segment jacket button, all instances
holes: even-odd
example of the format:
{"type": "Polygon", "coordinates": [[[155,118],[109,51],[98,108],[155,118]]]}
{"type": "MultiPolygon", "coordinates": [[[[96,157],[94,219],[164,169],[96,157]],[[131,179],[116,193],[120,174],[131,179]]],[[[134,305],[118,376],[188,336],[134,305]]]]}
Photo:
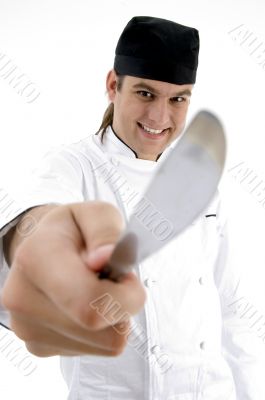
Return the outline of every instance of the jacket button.
{"type": "Polygon", "coordinates": [[[119,161],[114,157],[111,157],[111,161],[113,165],[117,167],[119,165],[119,161]]]}
{"type": "Polygon", "coordinates": [[[205,343],[203,340],[200,344],[200,346],[201,350],[205,350],[205,343]]]}
{"type": "Polygon", "coordinates": [[[154,354],[160,351],[160,349],[159,345],[156,345],[152,346],[150,350],[152,354],[154,354]]]}
{"type": "Polygon", "coordinates": [[[144,280],[144,285],[148,288],[150,288],[155,285],[156,281],[157,280],[153,280],[149,278],[148,278],[144,280]]]}

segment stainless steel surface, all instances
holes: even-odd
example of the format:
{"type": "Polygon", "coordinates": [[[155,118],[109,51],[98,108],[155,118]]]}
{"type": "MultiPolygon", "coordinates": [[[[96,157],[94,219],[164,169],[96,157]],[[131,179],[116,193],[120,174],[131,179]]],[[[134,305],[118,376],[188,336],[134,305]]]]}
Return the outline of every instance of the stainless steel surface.
{"type": "Polygon", "coordinates": [[[193,119],[182,137],[161,165],[147,189],[145,194],[136,207],[123,234],[114,250],[108,265],[100,274],[100,278],[108,278],[117,281],[121,275],[129,271],[135,263],[141,262],[150,255],[159,250],[194,221],[202,212],[211,200],[216,190],[223,171],[226,153],[226,142],[223,128],[218,118],[209,111],[200,111],[193,119]]]}

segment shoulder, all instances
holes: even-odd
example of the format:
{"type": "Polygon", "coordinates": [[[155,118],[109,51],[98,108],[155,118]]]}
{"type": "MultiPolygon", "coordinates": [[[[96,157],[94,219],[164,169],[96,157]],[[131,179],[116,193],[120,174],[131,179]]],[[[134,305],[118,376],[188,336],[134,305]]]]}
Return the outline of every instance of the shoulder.
{"type": "Polygon", "coordinates": [[[49,149],[43,156],[40,161],[40,165],[49,165],[54,167],[58,166],[59,167],[65,165],[71,166],[76,170],[80,169],[84,169],[88,172],[89,166],[100,160],[104,157],[104,153],[101,148],[100,143],[100,139],[96,134],[92,134],[76,142],[66,144],[58,145],[49,149]]]}

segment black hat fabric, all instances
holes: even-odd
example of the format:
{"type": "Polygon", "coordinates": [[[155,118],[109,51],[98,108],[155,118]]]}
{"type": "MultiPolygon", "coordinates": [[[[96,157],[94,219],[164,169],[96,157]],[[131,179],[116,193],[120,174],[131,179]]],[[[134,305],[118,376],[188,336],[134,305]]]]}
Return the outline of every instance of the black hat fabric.
{"type": "Polygon", "coordinates": [[[127,75],[177,84],[191,84],[195,83],[198,63],[199,45],[199,33],[197,29],[179,24],[172,21],[159,18],[144,16],[138,16],[132,18],[125,27],[118,41],[115,52],[114,68],[116,72],[122,75],[127,75]]]}

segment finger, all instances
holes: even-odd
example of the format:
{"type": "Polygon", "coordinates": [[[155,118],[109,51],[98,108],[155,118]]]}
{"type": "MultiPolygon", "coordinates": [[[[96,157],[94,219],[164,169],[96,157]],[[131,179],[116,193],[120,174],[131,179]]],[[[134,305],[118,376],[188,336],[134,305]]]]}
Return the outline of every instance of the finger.
{"type": "Polygon", "coordinates": [[[18,336],[27,343],[33,343],[49,348],[49,347],[57,350],[57,354],[61,354],[62,351],[69,351],[76,354],[86,354],[109,355],[116,355],[121,353],[125,346],[127,341],[127,335],[120,335],[111,327],[104,334],[112,337],[112,342],[110,348],[105,348],[99,347],[94,344],[90,344],[88,339],[86,343],[71,339],[60,334],[48,328],[30,321],[22,316],[22,317],[16,313],[11,313],[11,326],[18,332],[28,332],[24,335],[18,336]],[[109,332],[111,328],[113,332],[109,332]]]}
{"type": "Polygon", "coordinates": [[[109,325],[113,325],[120,321],[123,315],[132,315],[138,312],[144,301],[145,297],[144,289],[140,285],[135,275],[129,274],[122,279],[118,284],[107,280],[99,281],[94,272],[88,270],[85,264],[80,261],[80,257],[68,251],[64,251],[64,257],[53,257],[49,264],[50,270],[47,272],[47,266],[42,264],[42,260],[37,263],[34,259],[34,254],[31,253],[31,258],[30,262],[26,264],[20,264],[19,259],[13,263],[23,273],[27,268],[27,278],[31,275],[31,282],[48,297],[63,314],[84,328],[95,330],[101,329],[109,325]]]}
{"type": "Polygon", "coordinates": [[[96,202],[89,202],[89,209],[88,207],[88,203],[75,204],[71,205],[71,211],[73,219],[77,222],[79,228],[86,245],[87,250],[90,251],[102,245],[116,243],[120,236],[125,226],[124,221],[118,209],[109,203],[94,201],[96,202]]]}
{"type": "Polygon", "coordinates": [[[45,345],[41,343],[32,341],[33,342],[25,342],[25,345],[29,352],[36,356],[41,357],[61,356],[75,356],[88,354],[92,355],[111,356],[115,356],[116,354],[112,352],[108,352],[107,350],[97,349],[92,348],[86,352],[85,353],[81,351],[75,350],[63,349],[55,347],[49,345],[45,345]]]}
{"type": "Polygon", "coordinates": [[[84,251],[82,255],[83,260],[91,270],[98,272],[101,270],[103,266],[107,264],[107,262],[110,258],[115,246],[115,245],[111,244],[107,244],[99,247],[96,249],[89,251],[91,252],[84,251]]]}
{"type": "MultiPolygon", "coordinates": [[[[95,331],[89,330],[78,325],[59,310],[55,306],[42,292],[34,287],[26,278],[20,270],[15,270],[15,265],[10,273],[9,283],[12,287],[16,287],[16,291],[12,291],[12,302],[17,305],[11,306],[12,312],[11,327],[19,338],[25,341],[32,340],[41,340],[37,335],[39,334],[45,343],[45,338],[40,330],[34,330],[35,326],[54,331],[62,337],[63,336],[75,341],[82,342],[85,344],[105,349],[111,350],[115,349],[121,339],[120,335],[124,335],[127,331],[125,328],[121,329],[117,327],[108,327],[103,330],[95,331]]],[[[119,321],[128,322],[128,318],[119,321]]]]}
{"type": "MultiPolygon", "coordinates": [[[[121,314],[126,312],[130,314],[135,314],[142,306],[145,300],[145,291],[133,274],[129,274],[122,279],[118,284],[107,280],[99,281],[95,273],[89,270],[79,254],[81,239],[73,241],[70,233],[68,238],[58,234],[55,227],[53,231],[50,226],[48,233],[44,230],[40,233],[28,239],[22,248],[18,249],[14,262],[40,290],[42,290],[61,310],[78,323],[85,327],[91,326],[94,329],[101,328],[106,326],[106,321],[94,313],[90,304],[106,294],[120,305],[119,313],[112,323],[115,324],[119,319],[121,314]],[[40,258],[40,241],[44,242],[41,252],[42,256],[40,258]]],[[[68,218],[73,218],[69,214],[68,218]]]]}

